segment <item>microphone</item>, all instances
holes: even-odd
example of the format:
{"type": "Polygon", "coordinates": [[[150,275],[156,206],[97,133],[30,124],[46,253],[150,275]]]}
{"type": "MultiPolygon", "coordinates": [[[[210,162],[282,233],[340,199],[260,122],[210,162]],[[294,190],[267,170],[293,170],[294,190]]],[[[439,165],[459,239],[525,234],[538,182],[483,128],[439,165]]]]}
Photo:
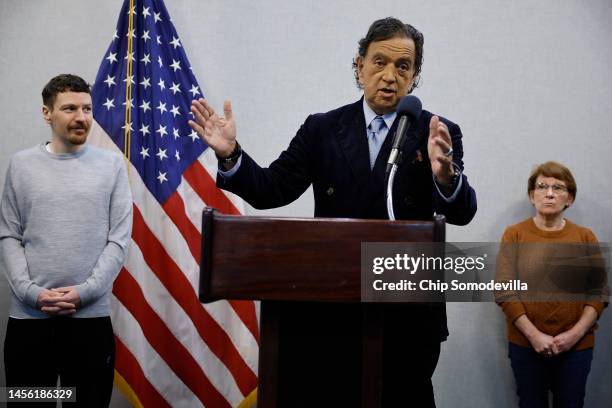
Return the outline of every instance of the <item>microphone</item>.
{"type": "Polygon", "coordinates": [[[418,119],[422,110],[422,105],[420,100],[411,94],[402,98],[398,104],[397,113],[399,116],[399,122],[394,136],[392,148],[387,164],[386,170],[386,174],[389,174],[393,166],[399,164],[401,156],[401,150],[405,141],[406,134],[412,123],[418,119]]]}

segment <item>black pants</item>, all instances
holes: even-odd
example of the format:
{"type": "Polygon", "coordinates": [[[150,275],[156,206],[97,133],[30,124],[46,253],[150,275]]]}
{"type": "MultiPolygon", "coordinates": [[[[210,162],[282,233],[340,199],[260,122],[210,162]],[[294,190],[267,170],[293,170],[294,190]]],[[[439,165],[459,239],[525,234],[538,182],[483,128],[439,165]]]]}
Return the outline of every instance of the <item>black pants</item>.
{"type": "MultiPolygon", "coordinates": [[[[55,317],[47,319],[19,319],[9,318],[4,347],[4,355],[6,382],[7,387],[55,387],[59,376],[61,387],[75,387],[77,403],[62,403],[66,407],[108,407],[112,391],[114,371],[115,346],[110,317],[89,318],[55,317]]],[[[19,403],[9,404],[9,407],[25,408],[30,405],[37,408],[44,407],[55,407],[56,403],[19,403]]]]}
{"type": "Polygon", "coordinates": [[[384,330],[385,336],[382,362],[385,375],[385,381],[383,385],[383,408],[436,408],[432,381],[432,377],[438,362],[441,348],[439,339],[424,337],[421,331],[423,327],[432,324],[425,332],[435,332],[433,322],[422,322],[419,316],[414,316],[405,312],[401,304],[386,305],[384,330]]]}
{"type": "Polygon", "coordinates": [[[383,378],[382,387],[382,408],[435,408],[434,392],[431,379],[439,359],[441,336],[433,334],[439,332],[440,322],[427,313],[428,309],[419,305],[390,304],[368,305],[345,303],[316,303],[286,302],[281,306],[279,320],[283,322],[279,337],[278,380],[279,395],[277,400],[279,408],[361,408],[363,387],[377,387],[375,383],[362,383],[364,369],[361,358],[363,350],[363,312],[365,308],[376,308],[384,310],[382,325],[384,337],[380,359],[383,378]]]}

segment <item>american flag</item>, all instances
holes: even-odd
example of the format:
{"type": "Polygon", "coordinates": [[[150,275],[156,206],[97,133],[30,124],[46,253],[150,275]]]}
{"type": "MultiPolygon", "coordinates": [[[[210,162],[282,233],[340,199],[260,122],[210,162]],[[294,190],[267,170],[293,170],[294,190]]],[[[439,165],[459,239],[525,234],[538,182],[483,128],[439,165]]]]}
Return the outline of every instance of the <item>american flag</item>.
{"type": "Polygon", "coordinates": [[[202,306],[197,296],[199,274],[202,209],[208,205],[226,213],[239,214],[243,203],[237,198],[216,188],[214,180],[217,166],[214,154],[188,125],[190,101],[203,95],[188,62],[181,40],[161,0],[125,0],[114,35],[100,66],[92,91],[95,122],[90,135],[90,143],[119,151],[126,156],[134,202],[134,223],[132,239],[125,265],[114,284],[112,316],[116,340],[116,382],[135,406],[156,407],[229,407],[244,406],[252,400],[257,384],[258,334],[256,307],[255,302],[222,301],[202,306]]]}

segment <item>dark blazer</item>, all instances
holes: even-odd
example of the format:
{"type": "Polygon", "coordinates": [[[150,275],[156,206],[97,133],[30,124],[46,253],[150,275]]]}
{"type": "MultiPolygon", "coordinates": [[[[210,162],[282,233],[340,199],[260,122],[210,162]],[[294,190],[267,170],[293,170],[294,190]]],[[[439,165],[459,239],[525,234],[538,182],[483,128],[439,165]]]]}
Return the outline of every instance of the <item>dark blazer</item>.
{"type": "MultiPolygon", "coordinates": [[[[309,116],[287,148],[267,169],[263,169],[247,154],[243,152],[241,166],[234,176],[227,180],[222,177],[217,178],[218,187],[236,193],[257,209],[275,208],[294,202],[312,183],[314,192],[316,217],[338,217],[387,219],[384,186],[385,168],[397,122],[393,124],[381,149],[373,170],[370,169],[366,127],[361,100],[332,111],[309,116]]],[[[473,217],[477,208],[475,191],[468,184],[467,178],[463,175],[462,188],[454,202],[448,203],[441,198],[434,186],[427,148],[431,112],[423,110],[417,124],[409,131],[403,151],[403,160],[396,173],[394,193],[394,210],[397,219],[431,220],[434,212],[446,215],[447,222],[465,226],[473,217]]],[[[440,119],[448,126],[452,139],[454,153],[453,161],[463,170],[463,151],[459,126],[445,119],[440,119]]]]}
{"type": "MultiPolygon", "coordinates": [[[[237,194],[258,210],[278,207],[294,202],[312,183],[314,192],[316,217],[343,217],[368,219],[387,219],[384,182],[386,162],[390,152],[397,121],[393,124],[381,149],[373,170],[370,169],[366,128],[362,99],[356,102],[325,113],[310,115],[301,127],[287,149],[267,168],[261,168],[247,153],[243,152],[241,166],[230,179],[217,178],[217,186],[237,194]]],[[[473,217],[477,208],[475,191],[469,186],[466,176],[462,174],[462,187],[453,203],[444,202],[435,188],[427,150],[429,124],[432,114],[423,110],[417,123],[410,128],[403,151],[403,160],[397,171],[393,195],[395,219],[430,220],[435,212],[446,216],[447,222],[459,225],[467,224],[473,217]]],[[[447,337],[445,304],[438,304],[429,312],[423,315],[423,321],[416,324],[431,326],[430,334],[438,334],[441,339],[447,337]]],[[[459,126],[445,119],[440,118],[449,128],[454,150],[453,161],[463,170],[463,151],[459,126]]]]}

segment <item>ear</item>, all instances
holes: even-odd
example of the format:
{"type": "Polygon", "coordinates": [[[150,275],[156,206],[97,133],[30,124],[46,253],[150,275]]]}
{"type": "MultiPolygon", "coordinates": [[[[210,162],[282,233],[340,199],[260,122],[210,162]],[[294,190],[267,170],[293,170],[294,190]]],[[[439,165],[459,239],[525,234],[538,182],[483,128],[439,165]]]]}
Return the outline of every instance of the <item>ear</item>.
{"type": "Polygon", "coordinates": [[[417,85],[418,86],[420,79],[420,74],[412,76],[412,80],[408,94],[411,94],[414,89],[417,85]]]}
{"type": "Polygon", "coordinates": [[[358,54],[355,59],[355,61],[357,65],[357,71],[359,79],[359,82],[362,83],[362,76],[364,64],[364,58],[360,55],[358,54]]]}
{"type": "Polygon", "coordinates": [[[569,208],[572,204],[573,206],[574,198],[575,197],[570,196],[569,196],[565,206],[565,209],[569,208]]]}
{"type": "Polygon", "coordinates": [[[45,105],[43,105],[42,108],[43,117],[46,123],[50,124],[51,122],[51,117],[50,119],[51,112],[50,108],[45,105]]]}

